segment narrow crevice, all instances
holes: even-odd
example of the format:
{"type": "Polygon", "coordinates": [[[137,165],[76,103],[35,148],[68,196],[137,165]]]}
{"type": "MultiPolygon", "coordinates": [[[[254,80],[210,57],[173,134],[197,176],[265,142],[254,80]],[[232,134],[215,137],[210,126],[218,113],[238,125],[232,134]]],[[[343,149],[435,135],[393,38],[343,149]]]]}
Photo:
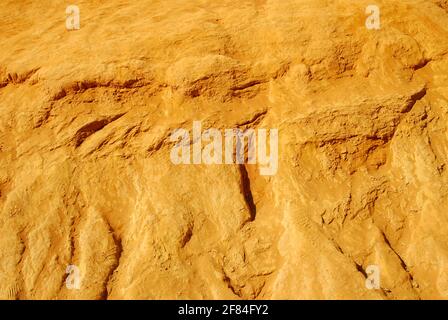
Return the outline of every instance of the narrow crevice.
{"type": "Polygon", "coordinates": [[[382,231],[383,240],[384,240],[386,244],[390,249],[396,256],[399,259],[401,267],[404,269],[409,276],[411,281],[413,280],[413,277],[404,261],[401,257],[392,246],[389,241],[385,234],[382,231]]]}
{"type": "Polygon", "coordinates": [[[412,67],[413,70],[416,71],[423,68],[427,66],[432,60],[431,58],[427,58],[423,59],[423,60],[412,67]]]}
{"type": "Polygon", "coordinates": [[[99,120],[96,120],[89,123],[85,125],[77,131],[74,137],[74,142],[75,148],[77,148],[82,145],[83,142],[89,137],[95,133],[101,130],[106,126],[122,117],[125,113],[121,113],[111,117],[99,120]]]}
{"type": "Polygon", "coordinates": [[[0,88],[1,88],[5,87],[10,84],[22,84],[29,80],[40,68],[35,68],[33,69],[28,71],[20,74],[14,72],[10,73],[7,74],[4,78],[5,79],[0,80],[0,88]]]}
{"type": "MultiPolygon", "coordinates": [[[[426,96],[427,92],[427,88],[423,87],[422,89],[412,95],[408,104],[402,112],[402,113],[406,114],[410,113],[417,103],[417,102],[421,100],[426,96]]],[[[402,119],[400,116],[400,120],[394,128],[387,140],[387,142],[392,141],[396,134],[400,125],[402,119]]]]}
{"type": "Polygon", "coordinates": [[[428,88],[424,87],[423,88],[412,95],[411,95],[409,103],[406,107],[402,112],[403,113],[408,113],[411,111],[418,101],[422,100],[426,95],[427,91],[427,89],[428,88]]]}
{"type": "MultiPolygon", "coordinates": [[[[333,240],[334,245],[337,250],[338,251],[346,258],[354,263],[354,265],[357,271],[363,275],[364,279],[368,280],[368,275],[364,269],[362,265],[357,262],[347,254],[346,254],[340,246],[333,240]]],[[[391,291],[380,286],[378,290],[384,295],[384,297],[388,298],[391,291]]]]}
{"type": "Polygon", "coordinates": [[[390,249],[396,256],[399,260],[402,268],[407,274],[408,275],[411,286],[414,292],[416,292],[418,296],[419,296],[417,291],[415,290],[415,286],[419,287],[418,286],[418,284],[414,278],[407,265],[403,259],[392,246],[389,241],[384,232],[382,232],[383,240],[384,240],[386,244],[390,249]]]}
{"type": "Polygon", "coordinates": [[[239,170],[241,178],[240,185],[241,189],[241,193],[242,193],[250,214],[250,221],[254,221],[256,217],[256,206],[254,202],[252,193],[251,189],[251,185],[247,170],[244,164],[240,164],[242,165],[239,165],[239,170]]]}
{"type": "Polygon", "coordinates": [[[152,85],[148,80],[144,79],[129,79],[122,82],[118,83],[111,80],[105,81],[89,80],[75,81],[61,88],[56,92],[51,97],[50,101],[57,101],[62,99],[69,95],[77,94],[89,89],[95,89],[102,88],[118,90],[129,90],[142,88],[147,87],[152,85]]]}
{"type": "Polygon", "coordinates": [[[103,290],[100,295],[100,300],[108,300],[113,288],[112,284],[114,280],[114,275],[119,268],[123,250],[122,243],[121,239],[117,237],[112,229],[109,223],[109,229],[114,241],[114,246],[110,252],[106,253],[105,258],[107,260],[113,258],[113,263],[110,267],[109,271],[105,279],[103,290]]]}
{"type": "Polygon", "coordinates": [[[17,263],[18,271],[18,279],[13,285],[10,289],[8,293],[8,299],[13,300],[27,299],[23,295],[26,291],[24,279],[24,262],[29,250],[27,240],[27,234],[26,230],[20,230],[18,234],[20,242],[23,246],[23,247],[20,253],[20,258],[17,263]]]}
{"type": "Polygon", "coordinates": [[[231,282],[231,280],[223,270],[223,279],[226,284],[228,287],[232,292],[234,294],[240,298],[243,298],[240,292],[237,290],[236,289],[231,282]]]}
{"type": "Polygon", "coordinates": [[[261,84],[267,82],[266,80],[253,80],[248,82],[232,87],[231,90],[236,91],[244,90],[261,84]]]}
{"type": "Polygon", "coordinates": [[[266,116],[268,111],[266,109],[256,113],[253,117],[249,119],[237,124],[238,129],[239,128],[242,127],[246,127],[255,126],[259,124],[265,117],[266,116]]]}

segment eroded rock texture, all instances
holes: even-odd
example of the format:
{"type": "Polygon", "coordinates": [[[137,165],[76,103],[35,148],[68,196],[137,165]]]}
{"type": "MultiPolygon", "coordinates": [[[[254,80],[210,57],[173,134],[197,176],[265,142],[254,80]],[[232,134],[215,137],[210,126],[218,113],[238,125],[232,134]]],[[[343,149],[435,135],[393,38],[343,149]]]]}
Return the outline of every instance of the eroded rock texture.
{"type": "Polygon", "coordinates": [[[280,0],[168,0],[125,1],[76,0],[81,19],[81,30],[66,31],[65,1],[1,0],[0,5],[0,299],[216,299],[411,299],[448,298],[448,135],[448,5],[446,0],[375,1],[381,10],[381,30],[367,30],[365,9],[372,1],[280,0]],[[190,130],[194,120],[202,121],[204,128],[279,128],[279,168],[274,176],[260,176],[257,165],[174,165],[170,160],[171,134],[176,127],[190,130]],[[368,290],[365,285],[367,266],[378,265],[381,271],[381,290],[368,290]],[[73,291],[66,287],[67,265],[79,266],[82,288],[73,291]]]}

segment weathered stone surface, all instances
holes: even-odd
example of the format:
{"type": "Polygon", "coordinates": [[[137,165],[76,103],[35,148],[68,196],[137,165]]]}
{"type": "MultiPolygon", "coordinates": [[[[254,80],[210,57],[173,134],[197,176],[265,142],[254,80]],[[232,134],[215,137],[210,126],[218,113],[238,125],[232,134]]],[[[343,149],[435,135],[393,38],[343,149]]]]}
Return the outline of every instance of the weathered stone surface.
{"type": "Polygon", "coordinates": [[[368,30],[365,26],[367,1],[282,0],[164,1],[75,1],[80,9],[81,29],[68,32],[65,27],[65,1],[1,0],[0,5],[0,228],[0,298],[9,299],[257,299],[448,299],[448,8],[446,0],[375,1],[381,9],[381,30],[368,30]],[[206,128],[277,128],[279,132],[279,163],[277,175],[261,176],[256,165],[174,165],[170,160],[171,134],[177,127],[189,130],[196,119],[206,128]],[[381,271],[381,290],[368,290],[365,285],[367,266],[378,265],[381,271]],[[79,266],[82,288],[72,291],[65,286],[67,265],[79,266]]]}

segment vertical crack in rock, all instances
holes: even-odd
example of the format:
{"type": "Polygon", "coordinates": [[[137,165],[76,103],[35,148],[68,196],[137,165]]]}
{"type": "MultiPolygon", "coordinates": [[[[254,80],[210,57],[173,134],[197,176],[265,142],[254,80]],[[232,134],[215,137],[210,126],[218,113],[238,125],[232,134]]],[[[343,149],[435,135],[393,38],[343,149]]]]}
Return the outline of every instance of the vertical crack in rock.
{"type": "Polygon", "coordinates": [[[254,221],[256,217],[256,206],[254,202],[252,193],[251,188],[251,184],[246,167],[244,164],[240,164],[242,165],[239,165],[239,169],[241,181],[240,180],[241,193],[243,194],[245,202],[249,211],[250,217],[250,221],[254,221]]]}
{"type": "Polygon", "coordinates": [[[232,293],[240,298],[244,298],[243,297],[240,291],[235,288],[232,283],[232,280],[229,278],[224,270],[222,270],[223,278],[223,279],[227,286],[231,291],[232,293]]]}
{"type": "Polygon", "coordinates": [[[27,243],[26,230],[19,231],[19,235],[20,243],[24,246],[20,253],[20,258],[17,263],[18,273],[18,279],[16,279],[9,293],[9,299],[18,299],[25,298],[20,295],[27,292],[26,288],[24,286],[25,283],[24,278],[24,267],[25,259],[27,256],[29,249],[27,243]]]}
{"type": "Polygon", "coordinates": [[[111,227],[109,223],[108,223],[111,234],[113,238],[115,247],[113,249],[106,257],[106,259],[110,258],[110,257],[114,258],[113,263],[110,267],[109,271],[105,279],[104,286],[103,290],[100,296],[102,300],[108,300],[110,295],[113,290],[113,285],[115,274],[119,268],[123,250],[121,238],[117,237],[114,231],[111,227]]]}
{"type": "MultiPolygon", "coordinates": [[[[353,263],[356,269],[359,273],[361,273],[364,278],[364,279],[368,279],[368,275],[364,269],[362,265],[355,261],[349,254],[345,253],[343,249],[334,241],[333,241],[336,248],[343,256],[353,263]]],[[[384,297],[388,297],[389,295],[389,291],[380,286],[380,288],[379,289],[384,296],[384,297]]]]}
{"type": "Polygon", "coordinates": [[[393,247],[386,236],[384,232],[382,232],[382,235],[384,240],[386,244],[390,249],[396,256],[400,262],[400,265],[402,268],[407,274],[409,278],[410,283],[415,293],[419,296],[418,292],[415,289],[416,286],[419,287],[418,283],[416,281],[413,276],[404,260],[393,247]]]}
{"type": "Polygon", "coordinates": [[[427,88],[425,87],[422,88],[422,89],[418,91],[410,97],[410,102],[407,108],[406,107],[403,113],[409,113],[413,109],[416,104],[426,96],[427,92],[427,88]]]}

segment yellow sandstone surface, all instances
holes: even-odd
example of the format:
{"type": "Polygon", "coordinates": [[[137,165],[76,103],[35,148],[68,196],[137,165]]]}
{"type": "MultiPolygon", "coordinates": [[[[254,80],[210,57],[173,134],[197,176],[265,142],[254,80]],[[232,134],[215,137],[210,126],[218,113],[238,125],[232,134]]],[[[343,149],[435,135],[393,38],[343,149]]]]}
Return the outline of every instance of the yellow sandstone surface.
{"type": "Polygon", "coordinates": [[[448,2],[444,0],[375,0],[381,11],[381,29],[366,29],[366,8],[371,0],[228,0],[62,1],[1,0],[0,13],[0,299],[448,299],[448,2]],[[203,128],[279,129],[278,171],[273,176],[261,176],[257,165],[174,165],[170,159],[171,133],[178,128],[191,130],[193,121],[202,121],[203,128]],[[80,30],[66,30],[66,6],[77,5],[80,10],[80,30]],[[366,288],[367,269],[374,264],[381,272],[380,290],[366,288]],[[78,266],[81,279],[79,290],[66,287],[68,265],[78,266]]]}

